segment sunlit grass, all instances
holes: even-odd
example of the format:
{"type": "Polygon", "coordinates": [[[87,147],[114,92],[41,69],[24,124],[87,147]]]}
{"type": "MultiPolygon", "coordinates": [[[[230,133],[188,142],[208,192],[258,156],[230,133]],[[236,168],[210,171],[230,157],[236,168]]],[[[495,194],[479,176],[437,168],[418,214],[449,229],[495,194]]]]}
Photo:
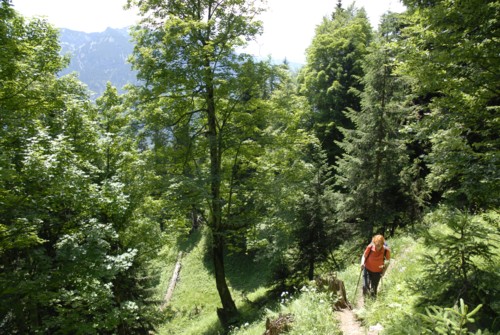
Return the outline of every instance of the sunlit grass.
{"type": "Polygon", "coordinates": [[[319,293],[309,287],[302,290],[299,298],[292,301],[285,309],[294,315],[295,324],[289,334],[298,335],[302,334],[304,335],[308,334],[312,335],[319,334],[329,334],[333,335],[337,334],[341,334],[337,320],[333,312],[331,297],[326,293],[319,293]]]}
{"type": "MultiPolygon", "coordinates": [[[[159,335],[168,334],[211,334],[210,330],[215,334],[222,329],[219,323],[216,313],[218,298],[214,280],[211,271],[205,261],[205,235],[201,232],[196,232],[199,236],[190,237],[190,241],[185,241],[175,248],[175,255],[179,250],[183,251],[182,264],[178,281],[176,285],[172,299],[165,310],[165,313],[170,316],[169,322],[163,325],[159,330],[159,335]]],[[[167,276],[169,282],[176,259],[172,259],[172,265],[168,267],[170,271],[167,276]]],[[[164,288],[166,292],[166,286],[164,288]]]]}
{"type": "MultiPolygon", "coordinates": [[[[269,295],[271,287],[266,286],[269,273],[263,264],[258,264],[252,261],[249,256],[227,257],[227,279],[233,297],[239,310],[241,323],[232,329],[231,334],[236,335],[248,335],[265,333],[266,318],[275,319],[281,314],[293,314],[292,330],[288,334],[303,335],[340,334],[337,323],[331,307],[331,299],[328,294],[316,292],[313,288],[306,288],[292,296],[287,292],[283,292],[279,297],[269,295]]],[[[216,290],[211,263],[206,251],[206,237],[204,233],[199,233],[200,237],[190,237],[192,244],[188,243],[180,244],[179,249],[190,249],[183,256],[180,276],[172,299],[164,312],[171,318],[157,330],[159,335],[174,334],[178,335],[199,334],[223,334],[223,329],[218,320],[216,310],[221,304],[216,290]]],[[[176,260],[175,256],[179,250],[169,250],[167,260],[166,269],[162,276],[168,277],[162,281],[162,290],[166,290],[176,260]]]]}
{"type": "Polygon", "coordinates": [[[314,287],[304,287],[301,291],[292,295],[287,292],[282,292],[274,309],[265,309],[262,315],[261,319],[251,324],[247,323],[233,330],[230,335],[262,335],[265,330],[266,319],[275,320],[281,315],[291,314],[293,319],[290,331],[286,334],[293,335],[340,335],[339,325],[332,309],[332,300],[329,294],[322,292],[317,292],[314,287]]]}
{"type": "MultiPolygon", "coordinates": [[[[313,284],[292,294],[285,292],[272,292],[273,287],[269,286],[269,270],[267,264],[256,263],[251,256],[233,254],[226,257],[227,282],[240,313],[240,323],[231,329],[230,335],[262,335],[265,330],[266,319],[274,320],[280,315],[293,314],[293,321],[289,335],[328,334],[332,335],[341,334],[336,316],[331,307],[333,299],[329,294],[315,291],[313,284]]],[[[391,264],[379,287],[379,294],[376,300],[367,299],[362,306],[355,303],[363,300],[361,291],[362,281],[358,258],[353,252],[345,256],[352,264],[336,275],[344,282],[348,299],[353,305],[355,314],[367,331],[369,327],[379,324],[383,326],[383,334],[389,335],[402,334],[417,335],[422,328],[418,314],[424,312],[422,307],[418,307],[419,301],[427,292],[416,292],[411,288],[421,279],[425,266],[423,254],[429,251],[420,240],[414,239],[410,233],[402,233],[398,236],[388,239],[392,257],[391,264]]],[[[166,290],[179,250],[184,251],[181,273],[173,298],[165,312],[170,318],[159,330],[158,334],[199,335],[223,334],[223,329],[218,320],[216,310],[221,305],[216,289],[210,257],[207,253],[206,242],[207,236],[206,232],[199,232],[180,241],[177,246],[163,252],[162,259],[164,270],[160,287],[162,298],[166,290]]],[[[323,271],[330,271],[327,264],[323,271]]]]}

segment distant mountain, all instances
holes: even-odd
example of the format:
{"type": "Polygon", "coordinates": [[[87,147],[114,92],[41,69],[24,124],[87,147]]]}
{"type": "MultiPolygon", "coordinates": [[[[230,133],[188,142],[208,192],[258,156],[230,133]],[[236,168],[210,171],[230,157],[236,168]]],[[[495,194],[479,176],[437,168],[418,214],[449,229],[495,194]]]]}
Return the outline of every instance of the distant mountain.
{"type": "MultiPolygon", "coordinates": [[[[77,72],[81,81],[87,85],[91,91],[95,93],[93,96],[94,99],[102,95],[106,87],[106,83],[109,81],[122,92],[123,86],[128,83],[137,83],[136,74],[132,69],[127,60],[132,53],[134,45],[132,41],[127,28],[119,29],[108,28],[104,32],[96,33],[88,33],[66,29],[61,29],[60,42],[62,49],[62,54],[70,54],[71,60],[69,67],[61,72],[60,75],[64,75],[72,72],[77,72]]],[[[293,71],[297,71],[303,64],[288,62],[288,64],[293,71]]],[[[259,57],[254,57],[258,61],[267,61],[267,58],[259,57]]],[[[272,59],[272,64],[281,64],[284,60],[279,61],[272,59]]]]}
{"type": "Polygon", "coordinates": [[[127,63],[127,59],[133,50],[133,44],[130,39],[128,29],[116,29],[108,28],[104,32],[96,33],[88,33],[65,29],[61,29],[60,42],[62,49],[62,54],[70,54],[71,60],[69,67],[61,72],[60,75],[64,75],[72,72],[78,72],[80,80],[88,86],[91,91],[95,93],[94,98],[96,98],[102,94],[106,87],[106,83],[109,81],[120,90],[126,83],[136,83],[136,79],[135,72],[131,70],[131,65],[127,63]]]}
{"type": "MultiPolygon", "coordinates": [[[[289,59],[283,58],[285,59],[280,59],[272,58],[271,60],[271,64],[276,65],[280,65],[286,63],[291,71],[296,72],[298,72],[304,65],[303,63],[295,62],[287,60],[289,59]]],[[[263,62],[267,62],[269,59],[268,57],[254,56],[255,61],[263,62]]]]}

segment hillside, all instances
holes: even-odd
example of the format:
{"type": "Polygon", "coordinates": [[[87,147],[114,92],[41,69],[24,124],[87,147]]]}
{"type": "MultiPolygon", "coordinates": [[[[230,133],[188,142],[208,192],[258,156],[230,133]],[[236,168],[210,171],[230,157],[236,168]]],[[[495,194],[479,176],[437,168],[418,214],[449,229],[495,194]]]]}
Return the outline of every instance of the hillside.
{"type": "MultiPolygon", "coordinates": [[[[299,73],[271,61],[261,62],[237,52],[244,41],[254,40],[262,28],[254,18],[261,13],[253,1],[144,1],[133,1],[142,15],[151,16],[138,27],[133,63],[142,81],[122,95],[112,74],[130,74],[129,68],[118,69],[131,49],[122,48],[126,33],[112,30],[93,35],[68,32],[66,44],[81,78],[91,82],[96,93],[92,96],[75,74],[59,76],[70,60],[60,54],[60,30],[44,19],[25,19],[5,0],[0,7],[0,120],[0,334],[175,335],[258,335],[267,334],[334,335],[482,335],[500,333],[500,217],[499,120],[500,59],[494,42],[499,34],[500,5],[478,2],[413,2],[405,13],[385,15],[379,31],[373,31],[363,10],[340,4],[319,23],[307,53],[307,62],[299,73]],[[114,80],[100,97],[96,83],[114,80]]],[[[289,31],[282,38],[294,38],[289,31]]]]}
{"type": "MultiPolygon", "coordinates": [[[[353,309],[337,309],[333,307],[338,298],[335,293],[321,290],[314,281],[304,282],[303,286],[290,290],[281,290],[272,284],[268,272],[262,273],[263,265],[243,255],[228,255],[228,281],[242,316],[241,324],[230,331],[231,335],[262,335],[266,328],[266,320],[275,320],[281,316],[287,316],[292,320],[287,334],[297,335],[312,334],[316,335],[397,334],[434,334],[433,330],[429,333],[424,329],[433,322],[439,324],[443,308],[433,307],[426,313],[427,306],[421,304],[422,298],[432,292],[415,292],[415,283],[423,281],[427,267],[425,255],[429,255],[429,248],[425,246],[424,239],[415,237],[414,233],[405,232],[388,240],[392,255],[391,263],[379,287],[379,293],[376,300],[364,297],[361,289],[360,272],[358,262],[354,262],[341,271],[335,272],[332,264],[325,264],[318,275],[321,277],[333,274],[344,282],[348,299],[353,309]]],[[[183,335],[206,334],[218,334],[224,332],[216,316],[216,310],[219,303],[213,277],[213,269],[206,255],[206,232],[199,231],[178,245],[178,249],[166,251],[165,264],[157,264],[165,269],[162,278],[159,295],[165,290],[175,263],[175,254],[177,250],[183,250],[185,254],[182,263],[182,267],[173,298],[166,308],[167,320],[159,329],[158,334],[176,334],[183,335]]],[[[352,245],[340,248],[346,252],[345,257],[353,259],[352,245]]],[[[453,315],[445,314],[450,326],[459,321],[453,315]]],[[[440,225],[435,225],[430,229],[443,230],[447,229],[440,225]]],[[[464,306],[470,312],[476,306],[464,306]]],[[[466,324],[474,324],[471,318],[466,324]]]]}
{"type": "MultiPolygon", "coordinates": [[[[128,58],[132,53],[134,46],[127,28],[120,29],[108,28],[105,31],[96,33],[87,33],[63,28],[60,31],[60,36],[61,54],[70,56],[71,60],[69,66],[59,74],[63,75],[74,72],[78,73],[80,80],[87,85],[93,93],[94,100],[104,92],[108,81],[118,88],[119,92],[123,92],[124,85],[131,83],[137,83],[136,74],[131,68],[128,58]]],[[[304,65],[299,63],[286,61],[292,71],[297,71],[304,65]]],[[[271,63],[276,64],[280,64],[287,60],[284,59],[276,60],[271,58],[271,63]]],[[[264,57],[257,57],[256,61],[267,61],[268,59],[264,57]]]]}
{"type": "MultiPolygon", "coordinates": [[[[359,268],[356,262],[335,275],[344,282],[348,299],[353,306],[352,310],[336,310],[332,307],[337,298],[335,294],[319,291],[314,281],[307,283],[293,291],[289,290],[280,291],[272,282],[269,273],[262,273],[263,266],[242,255],[229,255],[228,260],[228,280],[242,315],[241,327],[233,328],[232,335],[260,335],[264,333],[267,319],[273,320],[282,315],[293,315],[293,320],[289,334],[326,334],[343,334],[341,330],[347,327],[353,331],[345,334],[364,334],[372,328],[371,334],[379,334],[372,329],[381,329],[395,327],[391,316],[395,313],[394,307],[402,314],[413,313],[416,297],[407,292],[408,281],[421,265],[416,262],[423,250],[422,245],[409,236],[401,236],[389,240],[393,256],[392,263],[382,283],[378,300],[365,303],[361,291],[361,284],[358,280],[359,268]],[[342,313],[352,314],[350,325],[343,325],[342,313]]],[[[216,334],[223,330],[216,316],[216,309],[219,304],[212,267],[205,254],[206,232],[199,231],[179,245],[178,249],[184,251],[182,267],[173,298],[166,308],[168,320],[159,330],[159,334],[182,334],[186,335],[203,334],[216,334]]],[[[163,273],[158,298],[162,297],[173,270],[177,249],[171,249],[165,256],[166,263],[157,265],[165,269],[163,273]]],[[[333,269],[333,265],[326,265],[319,276],[329,275],[333,269]]]]}

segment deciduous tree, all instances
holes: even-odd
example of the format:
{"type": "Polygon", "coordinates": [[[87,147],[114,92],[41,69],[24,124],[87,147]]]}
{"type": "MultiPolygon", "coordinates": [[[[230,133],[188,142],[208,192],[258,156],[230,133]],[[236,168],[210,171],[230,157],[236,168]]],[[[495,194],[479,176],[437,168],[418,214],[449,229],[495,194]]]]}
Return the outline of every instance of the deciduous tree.
{"type": "Polygon", "coordinates": [[[201,180],[208,183],[206,191],[208,206],[208,224],[212,233],[212,252],[216,283],[222,305],[219,315],[222,322],[227,324],[237,316],[237,310],[226,281],[224,262],[225,235],[232,223],[224,219],[223,207],[228,199],[222,192],[228,174],[224,167],[224,159],[232,147],[246,146],[254,142],[246,130],[249,124],[242,128],[238,124],[240,118],[254,119],[259,116],[259,108],[252,91],[247,89],[253,82],[244,74],[248,67],[254,66],[249,58],[235,53],[235,48],[241,46],[261,31],[261,23],[255,19],[260,10],[259,3],[239,0],[220,1],[208,0],[192,0],[184,1],[175,0],[171,1],[128,1],[129,5],[138,5],[142,14],[147,15],[136,30],[135,37],[137,44],[134,54],[133,63],[144,85],[140,92],[140,101],[145,107],[163,114],[165,122],[173,128],[184,127],[198,155],[195,159],[197,164],[208,160],[208,170],[201,180]],[[242,137],[232,138],[240,132],[250,142],[245,142],[242,137]],[[206,148],[207,154],[200,148],[206,148]]]}
{"type": "Polygon", "coordinates": [[[111,144],[97,128],[97,113],[84,86],[72,75],[58,78],[57,74],[67,63],[59,54],[58,31],[41,19],[26,20],[12,9],[7,1],[2,1],[0,27],[2,46],[0,54],[0,207],[0,293],[2,300],[0,307],[0,333],[52,333],[123,334],[146,333],[152,328],[150,310],[144,300],[147,295],[122,294],[125,287],[138,287],[134,273],[141,265],[137,256],[142,248],[139,244],[130,243],[130,220],[123,220],[134,205],[129,196],[132,192],[124,187],[123,175],[118,172],[125,164],[114,164],[102,154],[113,147],[100,142],[111,144]],[[102,177],[112,170],[114,177],[102,177]]]}
{"type": "Polygon", "coordinates": [[[427,159],[431,172],[426,179],[430,189],[443,195],[446,200],[457,207],[479,208],[498,207],[499,182],[498,156],[499,144],[498,134],[500,129],[498,114],[499,110],[499,80],[500,58],[498,54],[499,17],[500,5],[497,1],[474,0],[470,1],[422,1],[406,0],[402,2],[408,7],[407,26],[403,32],[405,37],[402,42],[402,51],[400,72],[413,78],[413,90],[417,94],[428,99],[421,99],[420,108],[421,117],[416,124],[418,138],[429,138],[432,147],[427,159]]]}

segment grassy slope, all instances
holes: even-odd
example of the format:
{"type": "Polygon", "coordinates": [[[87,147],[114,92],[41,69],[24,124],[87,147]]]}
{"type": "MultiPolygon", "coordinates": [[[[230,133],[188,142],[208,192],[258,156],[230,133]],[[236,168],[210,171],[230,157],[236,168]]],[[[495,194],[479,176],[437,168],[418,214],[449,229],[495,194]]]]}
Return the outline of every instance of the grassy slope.
{"type": "MultiPolygon", "coordinates": [[[[187,240],[181,240],[176,247],[169,251],[164,263],[160,265],[167,269],[164,273],[160,290],[165,293],[175,262],[175,256],[179,251],[183,251],[182,266],[179,279],[170,304],[165,311],[172,318],[159,329],[159,334],[216,334],[222,330],[215,311],[220,307],[220,300],[216,289],[211,260],[206,250],[207,233],[202,231],[193,233],[187,240]]],[[[250,321],[256,317],[258,303],[252,304],[248,301],[258,302],[267,293],[267,289],[264,285],[269,274],[264,264],[258,264],[249,257],[241,256],[228,256],[226,260],[226,275],[231,291],[243,318],[250,321]]]]}
{"type": "MultiPolygon", "coordinates": [[[[266,266],[252,262],[250,258],[229,256],[227,262],[228,282],[244,321],[242,326],[231,331],[235,335],[260,335],[264,332],[266,318],[274,319],[280,314],[294,314],[294,321],[291,335],[306,334],[340,334],[337,322],[328,302],[330,298],[327,294],[315,292],[314,288],[304,288],[300,293],[291,295],[284,291],[279,297],[265,301],[268,290],[265,279],[270,273],[259,271],[266,266]],[[258,300],[264,301],[259,305],[258,300]]],[[[217,318],[216,309],[221,306],[215,286],[210,258],[206,256],[206,233],[197,232],[164,255],[162,282],[160,288],[162,297],[166,290],[179,250],[184,252],[180,277],[171,302],[166,312],[171,316],[170,320],[159,329],[159,335],[168,334],[217,334],[223,332],[217,318]]],[[[417,297],[407,295],[406,281],[418,270],[417,255],[422,247],[409,237],[390,239],[393,260],[389,271],[383,281],[379,298],[376,302],[368,303],[365,308],[356,310],[360,318],[365,320],[366,325],[373,325],[379,322],[387,328],[392,318],[413,313],[412,301],[417,297]]],[[[359,266],[354,264],[337,275],[345,282],[348,299],[352,301],[355,287],[359,277],[359,266]]]]}
{"type": "MultiPolygon", "coordinates": [[[[329,298],[326,294],[317,292],[313,289],[304,288],[301,294],[291,295],[284,291],[281,296],[273,298],[268,297],[271,288],[266,285],[269,274],[266,264],[259,264],[253,261],[250,257],[229,255],[226,259],[226,267],[228,282],[234,299],[242,316],[242,325],[232,330],[231,334],[244,335],[262,334],[265,329],[266,318],[274,319],[280,314],[290,313],[294,315],[294,327],[289,334],[293,335],[340,334],[332,312],[328,304],[329,298]]],[[[183,335],[218,334],[223,332],[216,314],[216,309],[221,306],[215,285],[210,257],[206,256],[206,241],[207,237],[205,232],[197,232],[185,240],[180,242],[177,247],[164,252],[163,261],[157,265],[165,269],[162,274],[162,279],[159,289],[158,298],[163,297],[166,290],[175,264],[178,251],[183,251],[184,255],[179,279],[171,302],[165,312],[171,318],[157,330],[160,335],[169,334],[183,335]]]]}
{"type": "Polygon", "coordinates": [[[215,283],[210,274],[210,270],[204,265],[204,237],[198,232],[196,232],[186,240],[177,242],[177,247],[169,250],[162,266],[169,271],[163,272],[163,278],[161,287],[161,291],[165,292],[168,286],[178,251],[183,251],[182,265],[178,281],[171,301],[166,310],[166,312],[169,317],[169,321],[159,329],[159,334],[202,334],[208,330],[214,328],[217,323],[216,309],[217,295],[215,287],[215,283]]]}
{"type": "MultiPolygon", "coordinates": [[[[230,332],[234,335],[260,335],[264,332],[266,318],[274,319],[280,314],[290,313],[294,315],[293,329],[288,334],[295,335],[316,334],[340,334],[337,322],[329,304],[330,298],[326,293],[319,293],[309,287],[294,295],[284,292],[278,297],[272,297],[268,295],[270,288],[265,284],[269,274],[266,264],[254,263],[249,256],[229,256],[226,260],[228,282],[242,317],[242,325],[230,332]]],[[[199,232],[178,244],[178,249],[173,249],[164,257],[165,269],[162,290],[164,295],[179,249],[185,252],[179,281],[170,305],[166,311],[172,318],[159,329],[159,335],[168,334],[223,334],[216,315],[216,309],[221,306],[215,286],[210,258],[206,254],[206,233],[199,232]]],[[[419,280],[423,266],[422,258],[425,248],[421,242],[405,234],[388,240],[392,254],[391,266],[382,281],[379,295],[376,301],[367,301],[363,307],[355,305],[355,312],[366,327],[380,323],[384,328],[383,334],[412,334],[413,329],[419,329],[413,316],[422,311],[415,306],[419,296],[409,289],[410,283],[419,280]]],[[[344,281],[348,297],[351,302],[359,300],[361,280],[355,298],[354,293],[360,272],[357,261],[343,271],[338,273],[338,277],[344,281]]]]}

